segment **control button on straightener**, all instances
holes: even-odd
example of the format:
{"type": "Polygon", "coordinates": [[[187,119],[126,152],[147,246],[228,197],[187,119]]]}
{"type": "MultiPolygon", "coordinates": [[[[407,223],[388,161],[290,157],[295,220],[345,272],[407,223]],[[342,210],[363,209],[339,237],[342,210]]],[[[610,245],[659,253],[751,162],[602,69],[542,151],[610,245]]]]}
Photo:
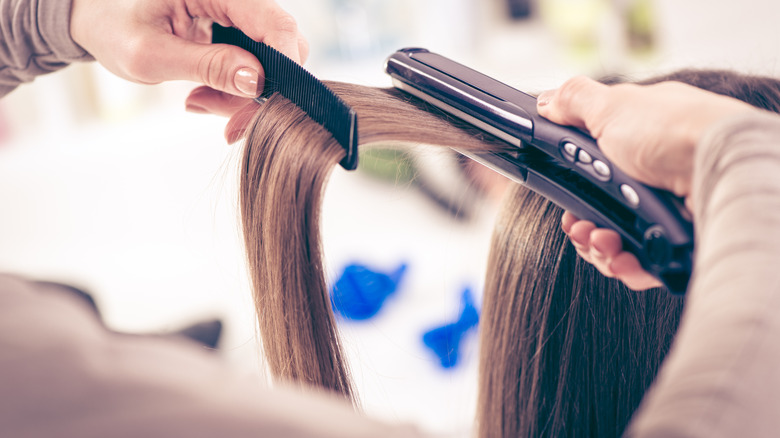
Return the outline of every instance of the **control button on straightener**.
{"type": "Polygon", "coordinates": [[[570,142],[565,142],[563,145],[563,149],[566,155],[567,155],[573,159],[577,156],[577,153],[578,147],[574,144],[570,142]]]}
{"type": "Polygon", "coordinates": [[[640,201],[639,197],[636,191],[630,186],[626,184],[620,184],[620,190],[622,194],[626,200],[629,204],[631,206],[635,208],[639,205],[640,201]]]}
{"type": "Polygon", "coordinates": [[[584,164],[590,164],[593,160],[592,156],[584,150],[580,150],[578,154],[578,161],[584,164]]]}
{"type": "Polygon", "coordinates": [[[608,165],[602,161],[598,160],[594,160],[593,163],[593,167],[596,173],[601,176],[606,178],[610,178],[611,177],[611,173],[610,169],[608,165]]]}

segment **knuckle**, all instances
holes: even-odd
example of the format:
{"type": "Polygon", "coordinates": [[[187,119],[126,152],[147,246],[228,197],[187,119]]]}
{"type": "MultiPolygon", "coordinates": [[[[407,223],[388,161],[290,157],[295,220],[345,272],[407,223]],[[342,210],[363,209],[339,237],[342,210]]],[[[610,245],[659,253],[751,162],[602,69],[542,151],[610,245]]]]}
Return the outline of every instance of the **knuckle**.
{"type": "Polygon", "coordinates": [[[588,115],[591,103],[587,97],[588,87],[592,87],[592,81],[584,76],[576,76],[562,84],[553,98],[553,105],[552,112],[554,121],[566,125],[574,125],[590,129],[588,115]]]}
{"type": "Polygon", "coordinates": [[[197,64],[197,71],[195,76],[199,77],[201,82],[213,88],[220,88],[219,84],[229,84],[230,82],[226,50],[221,50],[217,47],[215,47],[203,53],[197,64]]]}
{"type": "Polygon", "coordinates": [[[298,24],[294,17],[281,9],[273,9],[270,13],[270,20],[273,24],[273,28],[277,33],[297,35],[298,31],[298,24]]]}
{"type": "Polygon", "coordinates": [[[576,76],[566,81],[558,90],[558,94],[557,99],[560,104],[565,107],[570,107],[581,91],[589,84],[591,80],[584,76],[576,76]]]}
{"type": "Polygon", "coordinates": [[[590,254],[588,252],[581,249],[575,247],[576,252],[580,257],[581,259],[587,263],[592,265],[593,264],[590,258],[590,254]]]}

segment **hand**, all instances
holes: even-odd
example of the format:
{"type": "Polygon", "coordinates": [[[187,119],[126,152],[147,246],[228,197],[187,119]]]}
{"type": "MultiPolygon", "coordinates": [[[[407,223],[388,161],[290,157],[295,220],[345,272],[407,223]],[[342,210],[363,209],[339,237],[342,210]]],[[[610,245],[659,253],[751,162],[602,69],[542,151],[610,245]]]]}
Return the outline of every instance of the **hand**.
{"type": "Polygon", "coordinates": [[[308,49],[306,41],[298,31],[295,20],[272,0],[121,0],[117,1],[95,0],[73,0],[70,21],[72,38],[109,70],[119,76],[138,83],[153,84],[170,80],[187,80],[204,83],[212,92],[202,92],[191,101],[196,110],[216,105],[224,110],[230,104],[238,105],[231,96],[256,97],[262,89],[263,75],[262,67],[256,57],[238,47],[210,44],[212,22],[237,27],[253,39],[266,42],[297,62],[304,62],[308,49]]]}
{"type": "Polygon", "coordinates": [[[590,263],[606,276],[620,279],[628,288],[635,290],[642,290],[662,286],[661,282],[642,268],[637,258],[631,253],[623,250],[622,239],[616,231],[609,229],[597,228],[592,222],[579,219],[570,213],[566,211],[562,218],[562,229],[569,237],[578,254],[586,261],[590,263]]]}
{"type": "Polygon", "coordinates": [[[578,77],[568,81],[560,88],[552,92],[544,92],[539,97],[538,113],[554,122],[586,129],[597,141],[600,148],[610,160],[630,176],[652,186],[668,190],[682,197],[689,195],[695,146],[706,131],[719,121],[735,114],[757,110],[748,104],[735,99],[714,94],[692,86],[675,82],[666,82],[645,86],[626,84],[608,86],[583,77],[578,77]]]}
{"type": "MultiPolygon", "coordinates": [[[[568,80],[560,89],[540,94],[538,101],[538,113],[556,123],[575,126],[587,130],[597,141],[604,154],[627,174],[647,184],[668,190],[682,197],[690,195],[695,147],[706,131],[723,119],[745,112],[758,110],[743,102],[680,83],[668,82],[645,86],[626,84],[608,86],[583,77],[568,80]]],[[[660,282],[643,270],[633,254],[623,251],[619,234],[613,230],[597,229],[594,224],[566,213],[562,221],[562,226],[580,255],[606,276],[618,278],[631,288],[637,290],[660,286],[660,282]]]]}

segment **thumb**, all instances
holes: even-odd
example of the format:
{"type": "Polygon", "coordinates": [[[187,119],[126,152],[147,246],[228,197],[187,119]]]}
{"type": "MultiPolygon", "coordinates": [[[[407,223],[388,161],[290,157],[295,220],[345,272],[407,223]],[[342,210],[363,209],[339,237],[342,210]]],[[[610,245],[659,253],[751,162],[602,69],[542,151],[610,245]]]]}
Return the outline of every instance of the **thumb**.
{"type": "Polygon", "coordinates": [[[167,35],[157,41],[163,47],[150,51],[149,56],[157,59],[151,59],[149,65],[158,66],[152,69],[151,75],[157,76],[157,81],[176,80],[187,80],[202,83],[214,89],[242,97],[257,97],[263,89],[264,73],[261,64],[255,56],[248,52],[235,46],[223,44],[205,44],[193,42],[173,35],[167,35]]]}
{"type": "Polygon", "coordinates": [[[594,123],[593,119],[604,101],[604,94],[609,87],[584,76],[579,76],[566,81],[559,89],[542,92],[537,98],[537,110],[540,115],[558,124],[578,127],[584,129],[589,129],[594,123]]]}

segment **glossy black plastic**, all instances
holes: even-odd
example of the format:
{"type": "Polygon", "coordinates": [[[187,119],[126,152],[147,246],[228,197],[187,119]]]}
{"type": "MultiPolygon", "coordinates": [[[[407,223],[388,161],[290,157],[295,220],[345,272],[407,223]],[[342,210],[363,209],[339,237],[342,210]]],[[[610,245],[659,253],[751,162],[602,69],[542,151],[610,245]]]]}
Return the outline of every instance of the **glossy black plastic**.
{"type": "Polygon", "coordinates": [[[659,278],[672,293],[685,293],[692,266],[693,234],[692,225],[680,200],[669,193],[649,187],[627,176],[603,155],[594,139],[580,130],[555,124],[537,114],[534,97],[442,56],[420,48],[401,49],[387,59],[386,70],[397,87],[481,128],[517,147],[517,153],[464,153],[472,158],[525,185],[578,216],[619,232],[623,238],[625,248],[636,255],[646,270],[659,278]],[[574,154],[564,151],[566,144],[574,154]],[[526,153],[529,149],[543,153],[526,153]],[[593,164],[598,161],[598,170],[593,164]]]}

